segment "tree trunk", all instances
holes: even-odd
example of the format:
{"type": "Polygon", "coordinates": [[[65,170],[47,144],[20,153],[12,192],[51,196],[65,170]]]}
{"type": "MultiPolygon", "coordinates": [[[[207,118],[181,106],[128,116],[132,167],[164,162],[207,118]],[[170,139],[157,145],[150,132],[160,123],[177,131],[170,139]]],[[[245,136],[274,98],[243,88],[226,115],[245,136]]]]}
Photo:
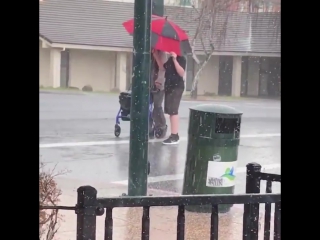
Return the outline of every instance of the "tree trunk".
{"type": "Polygon", "coordinates": [[[197,85],[193,91],[191,91],[191,99],[197,99],[197,85]]]}
{"type": "Polygon", "coordinates": [[[206,66],[212,55],[212,52],[201,65],[199,69],[197,71],[194,77],[192,85],[191,94],[191,98],[193,99],[197,99],[197,87],[200,75],[205,66],[206,66]]]}

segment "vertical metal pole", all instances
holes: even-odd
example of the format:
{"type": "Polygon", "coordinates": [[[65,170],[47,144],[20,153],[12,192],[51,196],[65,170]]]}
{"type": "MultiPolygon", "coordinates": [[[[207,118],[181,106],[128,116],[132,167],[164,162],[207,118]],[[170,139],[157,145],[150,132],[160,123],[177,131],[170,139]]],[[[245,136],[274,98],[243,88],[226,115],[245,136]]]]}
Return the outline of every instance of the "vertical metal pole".
{"type": "Polygon", "coordinates": [[[90,186],[82,186],[77,189],[78,196],[77,199],[77,208],[76,212],[77,216],[77,240],[95,240],[96,238],[96,213],[95,211],[97,207],[97,190],[94,188],[90,186]]]}
{"type": "MultiPolygon", "coordinates": [[[[249,213],[250,222],[250,226],[246,225],[249,223],[244,224],[244,225],[243,228],[245,234],[245,231],[247,235],[250,235],[249,239],[252,240],[258,240],[259,222],[259,203],[254,203],[256,204],[245,204],[244,209],[244,215],[243,217],[244,223],[247,219],[249,213]]],[[[261,173],[262,166],[259,164],[254,162],[246,165],[247,170],[246,179],[246,192],[247,194],[256,193],[260,193],[260,180],[259,173],[261,173]]]]}
{"type": "Polygon", "coordinates": [[[135,0],[134,9],[134,22],[133,55],[134,61],[133,68],[132,91],[131,105],[130,138],[129,168],[128,187],[128,196],[145,196],[147,192],[148,144],[148,130],[149,102],[150,94],[149,90],[150,64],[150,34],[151,12],[151,0],[135,0]]]}

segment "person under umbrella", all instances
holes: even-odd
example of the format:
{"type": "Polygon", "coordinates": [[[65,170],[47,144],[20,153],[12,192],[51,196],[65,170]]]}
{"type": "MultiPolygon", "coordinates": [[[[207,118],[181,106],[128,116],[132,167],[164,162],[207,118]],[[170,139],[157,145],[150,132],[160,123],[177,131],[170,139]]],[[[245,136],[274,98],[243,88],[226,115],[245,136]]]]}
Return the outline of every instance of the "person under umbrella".
{"type": "MultiPolygon", "coordinates": [[[[179,136],[178,132],[179,126],[179,121],[178,110],[185,86],[183,78],[185,74],[186,62],[184,55],[192,52],[188,37],[185,31],[166,17],[165,18],[154,15],[152,15],[151,24],[151,47],[157,50],[160,50],[164,52],[170,52],[170,57],[166,62],[159,57],[158,51],[153,51],[153,56],[156,61],[158,66],[165,68],[165,83],[164,90],[165,94],[164,101],[165,101],[164,106],[165,113],[170,116],[171,130],[171,134],[168,139],[164,140],[163,144],[179,144],[179,136]]],[[[124,22],[123,25],[129,34],[133,35],[134,29],[134,19],[124,22]]]]}
{"type": "MultiPolygon", "coordinates": [[[[165,137],[167,130],[166,120],[165,117],[162,105],[164,98],[165,71],[164,66],[158,66],[157,62],[152,55],[151,68],[151,80],[150,84],[151,90],[150,94],[153,104],[152,119],[153,121],[149,121],[149,138],[153,138],[156,133],[157,138],[161,138],[165,137]],[[154,121],[154,129],[152,127],[154,121]]],[[[156,54],[159,58],[161,62],[165,62],[167,58],[164,52],[158,50],[152,49],[152,53],[157,52],[156,54]]]]}
{"type": "Polygon", "coordinates": [[[179,144],[179,136],[178,132],[179,128],[179,120],[178,111],[183,93],[185,88],[184,79],[183,79],[185,72],[186,64],[186,60],[184,56],[179,56],[174,52],[170,52],[170,58],[164,63],[160,58],[157,52],[153,52],[153,56],[157,62],[159,66],[163,66],[165,70],[165,96],[164,109],[165,113],[170,116],[170,122],[171,134],[168,139],[164,140],[163,144],[179,144]]]}

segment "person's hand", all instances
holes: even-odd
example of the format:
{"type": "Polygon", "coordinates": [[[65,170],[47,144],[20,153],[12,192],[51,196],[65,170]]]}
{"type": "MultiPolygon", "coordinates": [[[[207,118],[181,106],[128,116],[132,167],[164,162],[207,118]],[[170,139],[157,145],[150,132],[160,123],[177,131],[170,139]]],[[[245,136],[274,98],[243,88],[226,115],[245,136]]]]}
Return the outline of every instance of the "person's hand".
{"type": "Polygon", "coordinates": [[[161,89],[162,84],[159,82],[155,81],[155,85],[157,89],[161,89]]]}
{"type": "Polygon", "coordinates": [[[154,57],[157,57],[158,55],[158,51],[156,49],[152,49],[152,53],[154,57]]]}
{"type": "Polygon", "coordinates": [[[174,52],[170,52],[170,54],[175,60],[177,58],[177,54],[174,52]]]}

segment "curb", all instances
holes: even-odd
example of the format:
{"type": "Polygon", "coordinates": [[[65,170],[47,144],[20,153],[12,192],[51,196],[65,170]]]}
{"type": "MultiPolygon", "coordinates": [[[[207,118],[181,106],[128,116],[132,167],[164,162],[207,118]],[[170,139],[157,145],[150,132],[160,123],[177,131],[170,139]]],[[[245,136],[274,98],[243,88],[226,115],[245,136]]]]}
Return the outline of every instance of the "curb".
{"type": "Polygon", "coordinates": [[[61,90],[63,91],[59,90],[61,91],[57,90],[51,90],[53,91],[47,90],[43,90],[39,89],[39,93],[48,94],[59,94],[74,95],[85,95],[86,93],[79,91],[75,91],[61,90]]]}

